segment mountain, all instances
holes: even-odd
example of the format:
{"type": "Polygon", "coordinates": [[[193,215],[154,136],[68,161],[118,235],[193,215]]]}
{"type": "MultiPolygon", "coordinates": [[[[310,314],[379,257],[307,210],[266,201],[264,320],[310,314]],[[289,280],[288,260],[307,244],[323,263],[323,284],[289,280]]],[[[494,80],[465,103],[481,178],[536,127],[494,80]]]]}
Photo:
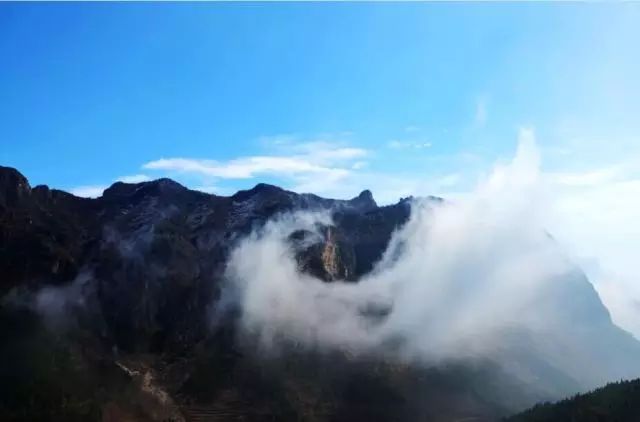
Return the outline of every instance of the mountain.
{"type": "MultiPolygon", "coordinates": [[[[615,326],[585,275],[578,269],[562,276],[564,281],[549,291],[540,312],[553,308],[559,315],[549,331],[539,334],[517,330],[504,334],[502,351],[491,358],[455,359],[426,364],[375,353],[357,357],[344,350],[308,350],[290,342],[280,353],[265,353],[236,323],[243,310],[225,300],[225,272],[230,255],[238,243],[275,219],[294,211],[316,211],[330,214],[331,222],[318,226],[319,240],[303,229],[289,235],[299,270],[327,283],[358,283],[384,255],[395,231],[407,224],[413,210],[411,197],[390,206],[378,206],[369,190],[350,200],[327,199],[311,194],[298,194],[264,183],[227,197],[192,191],[169,179],[132,184],[116,182],[97,199],[80,198],[45,186],[31,187],[26,178],[15,169],[0,166],[0,332],[4,340],[0,346],[0,420],[222,420],[241,416],[245,420],[453,420],[458,419],[493,420],[541,401],[554,399],[635,373],[640,374],[640,345],[632,336],[615,326]]],[[[435,207],[443,201],[432,196],[425,201],[435,207]]]]}
{"type": "Polygon", "coordinates": [[[589,393],[576,395],[570,398],[554,403],[548,403],[540,404],[515,416],[509,417],[505,421],[516,422],[543,422],[564,421],[587,422],[595,421],[604,422],[630,422],[637,421],[640,414],[640,379],[629,381],[621,381],[608,384],[589,393]]]}

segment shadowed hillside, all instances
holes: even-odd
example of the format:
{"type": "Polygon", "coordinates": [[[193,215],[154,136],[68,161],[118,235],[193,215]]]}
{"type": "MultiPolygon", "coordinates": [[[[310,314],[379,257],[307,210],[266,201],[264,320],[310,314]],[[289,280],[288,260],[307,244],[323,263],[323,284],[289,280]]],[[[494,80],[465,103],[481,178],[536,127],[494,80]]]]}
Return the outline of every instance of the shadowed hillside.
{"type": "Polygon", "coordinates": [[[515,416],[505,419],[510,422],[560,422],[564,421],[581,422],[634,422],[640,420],[640,379],[629,381],[623,381],[612,383],[586,394],[582,394],[554,403],[548,403],[540,404],[515,416]]]}
{"type": "MultiPolygon", "coordinates": [[[[218,419],[235,415],[246,420],[294,420],[327,421],[368,420],[446,421],[459,419],[494,420],[543,400],[551,400],[591,387],[595,382],[637,370],[640,344],[614,325],[587,278],[577,269],[563,275],[544,298],[544,308],[557,316],[544,336],[517,328],[502,333],[499,352],[491,356],[471,354],[427,361],[401,354],[406,339],[395,338],[365,352],[305,346],[287,333],[278,339],[277,353],[260,347],[258,340],[239,323],[244,310],[226,295],[226,271],[230,256],[240,242],[263,231],[267,223],[293,212],[308,211],[329,216],[309,229],[292,230],[285,238],[298,272],[319,286],[357,286],[383,258],[393,260],[403,255],[406,245],[396,242],[391,254],[385,255],[395,233],[408,224],[414,206],[411,197],[381,208],[368,190],[350,200],[332,200],[261,184],[231,196],[216,196],[190,190],[169,179],[134,184],[116,183],[95,199],[86,199],[44,186],[32,187],[16,169],[0,167],[0,336],[0,419],[10,421],[104,420],[169,421],[218,419]],[[566,348],[576,348],[569,359],[566,348]]],[[[376,306],[359,310],[372,325],[385,321],[394,309],[376,306]]],[[[441,206],[442,199],[425,198],[427,210],[441,206]]]]}

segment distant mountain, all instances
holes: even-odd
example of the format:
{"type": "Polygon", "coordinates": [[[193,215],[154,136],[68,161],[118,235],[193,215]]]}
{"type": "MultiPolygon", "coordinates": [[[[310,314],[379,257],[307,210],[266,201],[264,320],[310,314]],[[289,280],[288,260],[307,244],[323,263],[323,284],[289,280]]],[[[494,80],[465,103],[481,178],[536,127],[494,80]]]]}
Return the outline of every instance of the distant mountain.
{"type": "Polygon", "coordinates": [[[640,379],[629,381],[623,381],[612,383],[586,394],[582,394],[554,403],[539,404],[517,415],[507,418],[506,421],[513,422],[561,422],[565,421],[580,422],[634,422],[640,419],[640,379]]]}
{"type": "MultiPolygon", "coordinates": [[[[192,191],[167,178],[135,184],[115,183],[97,199],[86,199],[44,186],[31,187],[26,178],[15,169],[0,166],[0,354],[0,420],[98,420],[113,421],[222,420],[239,416],[247,420],[415,420],[446,421],[467,418],[492,421],[543,400],[553,400],[635,372],[640,375],[640,344],[632,336],[615,326],[590,283],[579,269],[563,276],[565,281],[549,292],[541,309],[556,309],[559,316],[551,331],[541,334],[518,331],[506,333],[501,353],[490,359],[452,360],[426,365],[374,355],[355,358],[344,351],[307,351],[291,346],[278,355],[263,355],[238,328],[237,319],[242,310],[233,307],[223,312],[223,284],[228,256],[239,241],[277,216],[300,210],[324,211],[332,216],[332,223],[318,228],[322,238],[308,242],[304,230],[290,234],[299,268],[324,282],[357,283],[381,259],[394,232],[411,218],[411,197],[389,206],[378,206],[369,190],[350,200],[327,199],[311,194],[298,194],[264,183],[227,197],[192,191]],[[566,338],[576,339],[569,347],[566,338]]],[[[436,207],[440,198],[427,198],[436,207]]]]}

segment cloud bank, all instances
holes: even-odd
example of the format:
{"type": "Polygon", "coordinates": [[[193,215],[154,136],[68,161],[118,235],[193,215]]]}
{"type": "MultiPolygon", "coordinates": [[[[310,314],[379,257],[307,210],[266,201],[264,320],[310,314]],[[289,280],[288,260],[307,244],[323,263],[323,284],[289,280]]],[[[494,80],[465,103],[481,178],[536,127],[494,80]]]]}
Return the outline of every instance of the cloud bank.
{"type": "Polygon", "coordinates": [[[630,335],[614,327],[597,294],[571,260],[545,230],[553,213],[540,169],[540,155],[531,131],[522,130],[516,156],[509,162],[497,164],[489,175],[481,180],[473,192],[453,201],[413,200],[410,220],[394,233],[386,251],[373,270],[356,283],[341,282],[325,283],[300,270],[295,259],[296,247],[288,241],[292,233],[304,229],[321,238],[320,226],[332,223],[327,214],[297,213],[271,222],[239,243],[230,256],[227,271],[228,293],[239,304],[241,330],[266,352],[276,352],[291,344],[316,350],[342,350],[351,356],[381,354],[387,358],[422,362],[428,365],[449,361],[494,360],[519,379],[548,391],[588,389],[611,380],[640,376],[640,367],[636,358],[640,348],[630,335]]]}
{"type": "Polygon", "coordinates": [[[425,359],[439,359],[467,354],[476,355],[494,352],[501,332],[516,327],[541,328],[553,317],[547,313],[540,313],[539,295],[560,276],[571,270],[570,266],[542,229],[536,205],[542,203],[537,187],[539,156],[531,133],[524,131],[517,153],[512,163],[497,166],[489,177],[481,182],[473,194],[459,201],[437,205],[426,200],[415,200],[409,223],[395,233],[385,254],[374,270],[357,284],[341,283],[324,283],[298,271],[292,248],[287,241],[289,235],[298,229],[315,230],[319,223],[329,224],[328,215],[301,213],[268,223],[265,229],[246,238],[231,255],[227,275],[240,294],[243,328],[259,337],[261,345],[269,348],[284,338],[312,346],[344,348],[354,353],[371,351],[399,339],[406,343],[402,352],[425,359]]]}

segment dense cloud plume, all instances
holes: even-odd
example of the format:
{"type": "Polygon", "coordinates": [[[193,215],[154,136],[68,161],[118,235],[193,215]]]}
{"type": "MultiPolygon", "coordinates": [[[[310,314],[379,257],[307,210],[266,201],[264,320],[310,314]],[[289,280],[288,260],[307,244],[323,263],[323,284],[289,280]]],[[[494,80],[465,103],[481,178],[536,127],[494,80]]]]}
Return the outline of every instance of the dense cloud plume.
{"type": "Polygon", "coordinates": [[[453,358],[491,353],[498,347],[501,334],[512,329],[542,330],[555,320],[550,306],[547,310],[541,298],[551,283],[563,283],[561,276],[571,271],[571,266],[543,229],[541,205],[544,201],[538,187],[539,156],[532,133],[523,130],[515,158],[509,163],[496,165],[492,173],[478,185],[473,194],[454,202],[435,203],[428,200],[413,200],[410,221],[394,234],[387,250],[372,272],[357,283],[325,283],[299,271],[294,255],[296,251],[287,238],[296,230],[317,230],[319,225],[332,223],[326,214],[297,213],[272,222],[240,243],[230,258],[227,275],[238,292],[242,314],[241,326],[259,337],[262,346],[271,347],[283,338],[305,345],[345,349],[355,353],[387,350],[381,346],[402,344],[401,355],[425,359],[453,358]]]}

